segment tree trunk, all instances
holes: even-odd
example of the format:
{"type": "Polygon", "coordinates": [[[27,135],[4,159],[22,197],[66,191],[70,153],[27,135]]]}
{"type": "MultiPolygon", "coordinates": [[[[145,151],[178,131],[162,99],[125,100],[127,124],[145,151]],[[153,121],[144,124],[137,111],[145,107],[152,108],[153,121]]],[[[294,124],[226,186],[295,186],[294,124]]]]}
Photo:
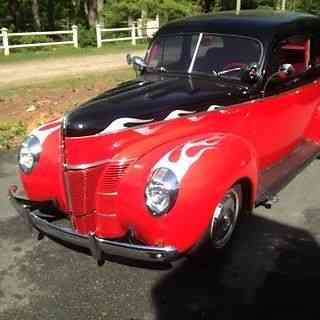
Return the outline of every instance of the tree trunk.
{"type": "Polygon", "coordinates": [[[32,0],[32,9],[33,17],[35,25],[36,30],[41,30],[41,24],[39,12],[39,5],[38,0],[32,0]]]}
{"type": "Polygon", "coordinates": [[[48,0],[48,4],[47,8],[48,8],[47,16],[48,20],[48,24],[49,30],[54,30],[55,28],[55,18],[54,20],[55,12],[55,0],[48,0]]]}
{"type": "Polygon", "coordinates": [[[209,0],[200,0],[199,3],[200,1],[201,11],[204,13],[208,13],[210,12],[212,7],[213,1],[209,0]]]}
{"type": "Polygon", "coordinates": [[[98,22],[100,25],[104,25],[104,0],[97,0],[97,10],[98,18],[98,22]]]}
{"type": "Polygon", "coordinates": [[[88,23],[91,28],[94,28],[96,26],[97,22],[97,0],[87,0],[88,14],[88,23]]]}
{"type": "Polygon", "coordinates": [[[12,18],[13,19],[16,31],[20,30],[19,29],[20,24],[19,17],[19,8],[17,0],[9,0],[8,3],[9,11],[12,18]]]}

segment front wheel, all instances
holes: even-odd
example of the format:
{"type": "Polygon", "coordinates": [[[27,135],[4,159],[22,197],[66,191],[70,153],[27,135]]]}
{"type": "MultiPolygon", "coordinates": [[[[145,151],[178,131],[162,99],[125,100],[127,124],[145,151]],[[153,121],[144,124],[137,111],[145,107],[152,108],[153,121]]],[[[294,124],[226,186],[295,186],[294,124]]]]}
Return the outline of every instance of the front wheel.
{"type": "Polygon", "coordinates": [[[242,189],[240,185],[236,185],[229,189],[221,201],[214,210],[211,221],[209,233],[211,246],[215,249],[222,249],[227,245],[231,238],[237,223],[241,209],[242,205],[242,189]]]}
{"type": "Polygon", "coordinates": [[[242,209],[243,195],[241,184],[236,184],[227,191],[218,205],[212,209],[212,217],[205,235],[201,241],[189,252],[188,257],[193,261],[197,263],[200,261],[206,262],[213,256],[212,251],[216,254],[221,254],[226,250],[223,250],[229,243],[241,214],[242,209]]]}

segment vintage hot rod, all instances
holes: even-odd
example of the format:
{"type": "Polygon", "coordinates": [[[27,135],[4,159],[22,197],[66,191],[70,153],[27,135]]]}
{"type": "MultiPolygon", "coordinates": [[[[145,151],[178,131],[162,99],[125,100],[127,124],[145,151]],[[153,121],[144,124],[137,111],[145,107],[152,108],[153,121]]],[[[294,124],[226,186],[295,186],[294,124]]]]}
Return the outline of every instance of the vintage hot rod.
{"type": "Polygon", "coordinates": [[[39,232],[39,238],[45,235],[53,239],[88,250],[99,263],[110,257],[167,262],[190,253],[205,240],[216,250],[220,250],[228,244],[241,214],[248,212],[258,205],[269,206],[275,196],[291,179],[320,154],[320,18],[309,14],[265,11],[244,11],[240,14],[226,13],[184,19],[167,24],[158,31],[151,43],[144,59],[128,55],[128,61],[137,71],[137,78],[100,95],[59,119],[42,126],[31,133],[22,144],[18,157],[21,185],[9,187],[9,198],[28,224],[39,232]],[[62,217],[69,221],[69,228],[57,221],[62,217]]]}

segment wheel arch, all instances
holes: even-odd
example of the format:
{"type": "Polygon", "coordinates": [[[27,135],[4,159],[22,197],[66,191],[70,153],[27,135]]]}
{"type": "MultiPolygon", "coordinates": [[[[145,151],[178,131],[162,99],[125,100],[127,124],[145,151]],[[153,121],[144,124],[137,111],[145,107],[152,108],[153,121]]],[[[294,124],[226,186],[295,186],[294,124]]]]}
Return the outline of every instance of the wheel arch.
{"type": "Polygon", "coordinates": [[[242,200],[242,208],[243,212],[248,213],[250,213],[254,207],[254,198],[255,200],[254,191],[254,185],[252,181],[249,177],[243,177],[239,179],[232,185],[236,185],[238,184],[241,186],[243,199],[242,200]]]}

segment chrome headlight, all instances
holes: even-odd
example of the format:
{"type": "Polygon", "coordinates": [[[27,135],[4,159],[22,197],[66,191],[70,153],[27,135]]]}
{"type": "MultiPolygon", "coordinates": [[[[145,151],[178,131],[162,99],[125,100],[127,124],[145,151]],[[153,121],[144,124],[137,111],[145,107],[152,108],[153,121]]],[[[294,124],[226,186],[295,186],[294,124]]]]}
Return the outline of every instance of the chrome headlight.
{"type": "Polygon", "coordinates": [[[38,161],[42,150],[40,141],[36,136],[32,135],[28,137],[27,137],[24,142],[23,142],[19,151],[18,157],[18,161],[20,169],[25,173],[27,173],[31,172],[33,168],[38,161]]]}
{"type": "Polygon", "coordinates": [[[164,168],[157,168],[153,173],[150,180],[147,185],[145,191],[146,205],[150,212],[155,216],[160,216],[168,212],[172,208],[175,203],[177,196],[178,192],[179,184],[178,180],[175,174],[170,169],[164,168]]]}

